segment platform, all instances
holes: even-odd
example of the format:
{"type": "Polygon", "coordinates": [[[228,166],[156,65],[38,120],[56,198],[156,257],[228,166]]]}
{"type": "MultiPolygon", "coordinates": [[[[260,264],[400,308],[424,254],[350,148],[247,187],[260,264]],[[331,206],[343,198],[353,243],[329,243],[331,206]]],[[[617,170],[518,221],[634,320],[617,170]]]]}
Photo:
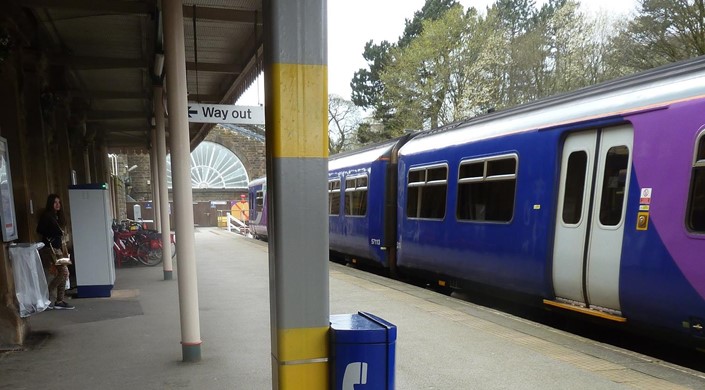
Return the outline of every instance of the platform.
{"type": "MultiPolygon", "coordinates": [[[[72,299],[75,311],[49,311],[33,316],[30,321],[34,336],[27,350],[0,354],[0,389],[271,389],[268,256],[266,244],[215,228],[199,228],[196,233],[202,350],[202,362],[181,363],[181,352],[177,281],[163,281],[162,268],[135,267],[118,269],[112,298],[72,299]]],[[[669,364],[638,354],[595,342],[500,312],[330,262],[330,306],[332,315],[362,311],[373,313],[397,325],[396,389],[408,389],[699,389],[705,388],[705,374],[669,364]]]]}

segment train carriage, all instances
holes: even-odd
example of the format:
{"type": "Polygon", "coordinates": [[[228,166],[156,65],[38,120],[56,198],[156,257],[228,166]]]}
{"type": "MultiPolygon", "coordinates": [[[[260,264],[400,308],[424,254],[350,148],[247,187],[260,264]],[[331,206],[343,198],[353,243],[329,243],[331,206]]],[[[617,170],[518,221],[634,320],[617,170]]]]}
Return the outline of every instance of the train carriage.
{"type": "Polygon", "coordinates": [[[329,194],[329,243],[332,254],[353,262],[368,261],[378,266],[395,269],[395,250],[396,196],[395,192],[397,179],[396,172],[396,155],[398,148],[406,141],[408,135],[397,139],[368,147],[363,149],[331,156],[329,162],[328,190],[329,194]]]}
{"type": "Polygon", "coordinates": [[[265,176],[252,180],[248,185],[248,195],[250,200],[249,221],[248,230],[253,237],[257,238],[268,239],[267,223],[267,217],[266,196],[267,184],[265,176]]]}
{"type": "Polygon", "coordinates": [[[428,131],[413,138],[399,150],[397,266],[424,273],[444,284],[471,282],[543,298],[546,304],[587,313],[616,321],[655,326],[701,337],[705,307],[705,223],[703,219],[705,178],[705,58],[699,58],[472,120],[445,130],[428,131]]]}

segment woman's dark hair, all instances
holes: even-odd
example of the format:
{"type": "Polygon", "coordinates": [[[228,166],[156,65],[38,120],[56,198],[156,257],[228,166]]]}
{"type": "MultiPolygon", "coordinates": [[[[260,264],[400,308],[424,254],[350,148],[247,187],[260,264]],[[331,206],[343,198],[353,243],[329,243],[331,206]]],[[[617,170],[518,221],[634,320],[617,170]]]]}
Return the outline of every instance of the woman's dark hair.
{"type": "MultiPolygon", "coordinates": [[[[62,200],[58,194],[49,194],[47,198],[46,205],[44,211],[45,214],[53,215],[54,211],[54,203],[56,199],[62,200]]],[[[62,206],[58,212],[56,213],[60,227],[64,228],[66,226],[66,222],[63,211],[63,203],[62,206]]]]}

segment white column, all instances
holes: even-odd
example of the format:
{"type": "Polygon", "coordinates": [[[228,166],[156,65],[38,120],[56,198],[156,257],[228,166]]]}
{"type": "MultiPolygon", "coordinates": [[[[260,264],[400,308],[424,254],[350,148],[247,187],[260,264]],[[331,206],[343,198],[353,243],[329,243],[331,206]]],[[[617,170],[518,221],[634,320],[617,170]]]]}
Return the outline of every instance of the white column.
{"type": "Polygon", "coordinates": [[[158,176],[157,149],[156,145],[157,141],[157,132],[156,128],[152,128],[150,133],[151,137],[150,148],[150,172],[151,174],[150,183],[152,191],[152,203],[154,230],[161,232],[160,213],[160,204],[158,180],[158,176]]]}
{"type": "Polygon", "coordinates": [[[159,191],[159,209],[163,248],[163,260],[164,280],[172,280],[173,269],[171,248],[170,241],[170,234],[171,226],[169,216],[169,212],[170,208],[169,204],[166,171],[166,141],[165,122],[163,102],[163,90],[162,86],[154,86],[154,109],[156,128],[156,146],[157,176],[159,191]]]}
{"type": "Polygon", "coordinates": [[[197,287],[197,279],[194,244],[195,239],[190,168],[190,143],[187,113],[187,92],[182,1],[178,0],[162,0],[164,30],[168,112],[169,117],[171,161],[175,229],[177,237],[177,256],[179,260],[178,284],[181,321],[182,353],[184,362],[201,361],[201,344],[197,287]]]}

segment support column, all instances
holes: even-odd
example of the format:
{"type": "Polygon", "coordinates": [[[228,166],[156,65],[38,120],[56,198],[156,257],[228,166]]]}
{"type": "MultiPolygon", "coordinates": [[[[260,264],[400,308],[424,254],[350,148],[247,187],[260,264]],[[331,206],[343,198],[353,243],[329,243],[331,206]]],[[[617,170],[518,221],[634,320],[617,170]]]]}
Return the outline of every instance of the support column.
{"type": "Polygon", "coordinates": [[[82,121],[80,124],[82,134],[83,152],[83,159],[84,177],[85,183],[92,183],[91,169],[90,158],[91,143],[92,143],[88,134],[88,130],[85,121],[82,121]]]}
{"type": "Polygon", "coordinates": [[[266,143],[267,161],[267,205],[269,212],[270,314],[271,319],[273,387],[279,389],[328,389],[328,338],[329,322],[327,176],[328,151],[327,118],[327,17],[326,0],[272,0],[264,2],[265,32],[266,143]]]}
{"type": "Polygon", "coordinates": [[[152,128],[150,132],[151,141],[150,144],[150,184],[152,191],[152,205],[154,229],[159,232],[161,232],[160,214],[160,204],[158,180],[159,170],[158,172],[157,151],[157,132],[156,128],[152,128]]]}
{"type": "Polygon", "coordinates": [[[197,285],[197,279],[194,244],[195,240],[190,165],[190,145],[187,112],[187,93],[182,0],[162,0],[164,23],[165,54],[169,120],[174,212],[175,218],[175,229],[177,236],[177,254],[179,261],[178,279],[183,361],[188,362],[201,361],[201,345],[197,285]]]}
{"type": "Polygon", "coordinates": [[[172,280],[173,268],[171,253],[170,236],[169,204],[166,171],[166,141],[165,122],[163,102],[163,90],[162,86],[154,86],[154,110],[156,126],[155,130],[156,134],[156,144],[157,176],[159,192],[160,205],[159,209],[163,249],[163,262],[164,280],[172,280]]]}

